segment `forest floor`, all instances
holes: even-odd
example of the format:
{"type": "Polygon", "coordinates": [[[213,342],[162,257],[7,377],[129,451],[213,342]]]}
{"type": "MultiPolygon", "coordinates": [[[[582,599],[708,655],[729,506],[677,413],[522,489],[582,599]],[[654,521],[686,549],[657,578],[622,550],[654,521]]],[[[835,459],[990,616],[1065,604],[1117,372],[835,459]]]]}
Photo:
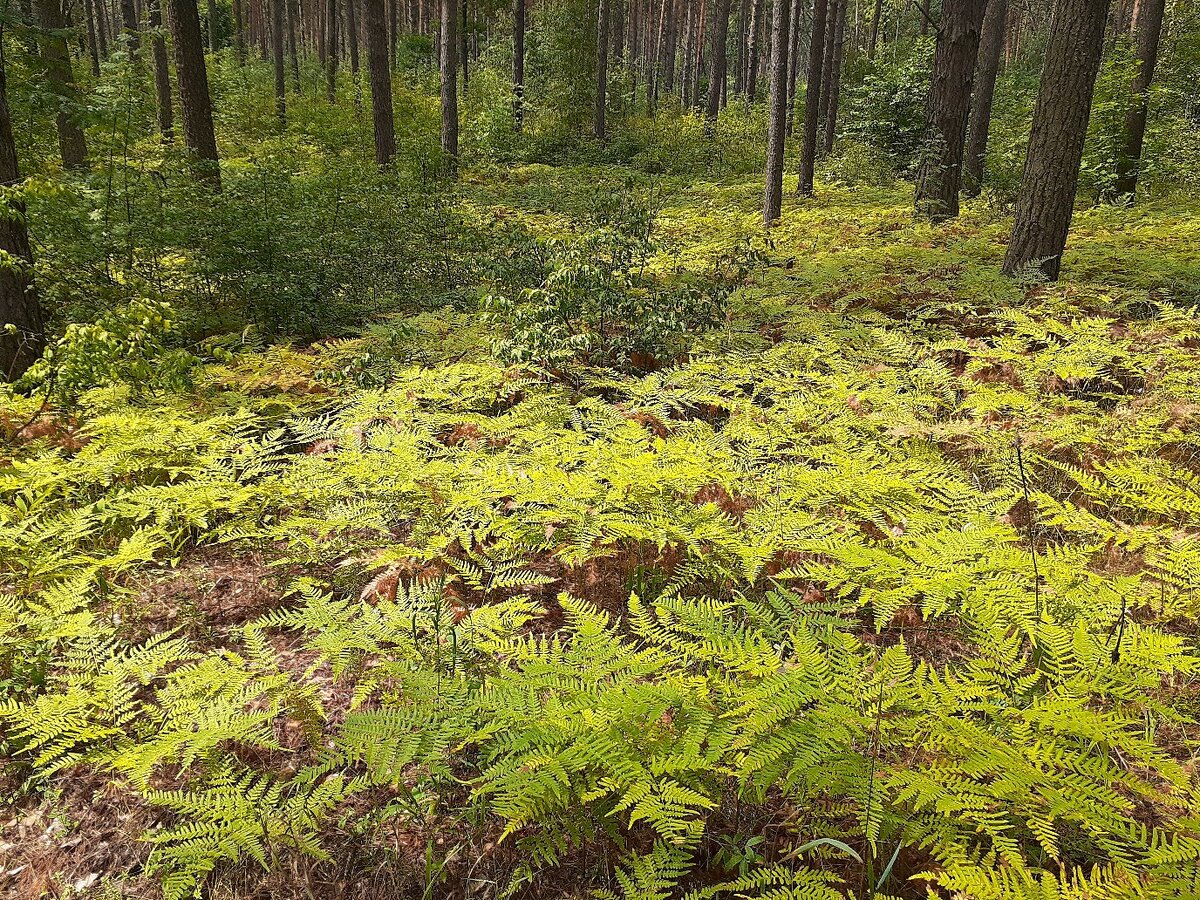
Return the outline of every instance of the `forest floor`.
{"type": "MultiPolygon", "coordinates": [[[[1110,803],[1146,824],[1186,821],[1200,779],[1195,635],[1200,599],[1200,203],[1175,198],[1128,209],[1079,210],[1060,283],[1011,282],[998,274],[1008,222],[983,200],[945,227],[913,223],[909,188],[824,188],[817,202],[786,201],[781,225],[762,237],[758,177],[714,181],[663,180],[653,268],[703,273],[725,252],[748,241],[761,251],[720,326],[698,336],[678,359],[649,361],[639,373],[580,367],[564,373],[506,367],[490,358],[487,329],[474,313],[435,309],[351,339],[249,350],[195,368],[191,387],[174,394],[120,387],[92,391],[75,411],[38,415],[36,400],[11,399],[0,543],[6,594],[0,607],[0,700],[8,704],[10,735],[38,733],[17,707],[72,723],[40,746],[42,776],[29,782],[32,752],[7,761],[0,789],[17,799],[0,814],[0,892],[7,896],[157,896],[156,878],[191,870],[177,826],[198,812],[164,793],[194,788],[199,774],[238,766],[286,780],[336,744],[357,709],[374,709],[396,673],[373,666],[390,652],[442,673],[440,623],[434,663],[377,622],[352,642],[338,616],[392,602],[433,582],[443,590],[457,654],[489,655],[470,630],[480,608],[504,609],[525,635],[588,627],[561,592],[625,620],[631,595],[731,602],[781,591],[842,621],[863,661],[902,645],[912,668],[966,669],[989,649],[979,623],[1024,622],[1077,635],[1072,673],[1101,663],[1146,669],[1146,734],[1130,743],[1146,782],[1119,788],[1110,803]],[[200,746],[221,698],[248,716],[234,736],[200,746]],[[137,685],[106,708],[106,674],[137,685]],[[208,671],[204,688],[182,684],[183,671],[208,671]]],[[[212,897],[493,896],[518,876],[518,897],[568,896],[615,884],[615,841],[601,831],[561,846],[556,866],[502,834],[506,813],[482,809],[468,788],[477,777],[504,792],[476,751],[451,750],[446,776],[424,794],[384,784],[351,792],[313,829],[329,859],[297,854],[284,827],[260,862],[250,850],[209,876],[212,897]]],[[[689,888],[711,883],[759,856],[770,863],[806,834],[836,834],[837,810],[814,813],[770,790],[757,802],[724,800],[708,811],[689,888]]],[[[621,171],[529,167],[465,180],[463,208],[479,222],[519,220],[541,237],[564,233],[598,185],[620,185],[621,171]]],[[[921,897],[929,877],[958,877],[937,846],[911,844],[894,858],[893,894],[921,897]]],[[[1069,822],[1059,828],[1065,871],[1106,858],[1069,822]]],[[[899,735],[896,754],[878,758],[901,807],[906,768],[899,735]]],[[[994,797],[996,815],[1026,821],[1018,799],[994,797]]],[[[858,870],[827,859],[826,870],[855,884],[858,870]]],[[[644,834],[629,824],[632,845],[648,849],[644,834]]]]}

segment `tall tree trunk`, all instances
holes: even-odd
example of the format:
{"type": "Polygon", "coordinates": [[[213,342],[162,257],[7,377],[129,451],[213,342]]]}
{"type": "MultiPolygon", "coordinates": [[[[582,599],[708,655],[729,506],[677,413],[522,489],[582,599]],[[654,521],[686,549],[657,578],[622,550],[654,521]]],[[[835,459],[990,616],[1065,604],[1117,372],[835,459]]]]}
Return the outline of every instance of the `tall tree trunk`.
{"type": "Polygon", "coordinates": [[[93,0],[83,0],[83,11],[86,21],[87,44],[94,77],[100,77],[100,52],[93,4],[93,0]]]}
{"type": "Polygon", "coordinates": [[[1004,274],[1015,275],[1033,263],[1051,281],[1058,277],[1072,215],[1088,121],[1103,48],[1104,29],[1110,0],[1058,0],[1050,23],[1040,85],[1018,199],[1016,203],[1014,226],[1003,265],[1004,274]]]}
{"type": "Polygon", "coordinates": [[[325,0],[325,27],[326,49],[325,54],[326,98],[329,103],[336,103],[336,81],[339,47],[338,11],[337,0],[325,0]]]}
{"type": "Polygon", "coordinates": [[[814,192],[814,179],[820,112],[820,99],[826,31],[828,21],[827,10],[827,0],[814,0],[813,14],[807,66],[804,128],[797,193],[802,196],[811,197],[814,192]]]}
{"type": "Polygon", "coordinates": [[[681,102],[685,109],[690,106],[691,98],[691,63],[695,50],[695,32],[698,9],[694,3],[688,2],[685,6],[685,18],[683,60],[681,68],[680,86],[681,102]]]}
{"type": "Polygon", "coordinates": [[[459,34],[459,54],[461,58],[462,74],[462,91],[465,97],[469,88],[469,35],[468,12],[468,0],[461,0],[461,22],[459,34]]]}
{"type": "Polygon", "coordinates": [[[695,55],[689,74],[692,82],[691,90],[692,106],[698,111],[705,107],[706,99],[701,92],[701,81],[704,62],[704,42],[708,21],[708,5],[707,0],[700,0],[697,29],[695,55]]]}
{"type": "Polygon", "coordinates": [[[269,0],[271,12],[271,38],[276,108],[276,114],[281,124],[286,123],[286,78],[283,4],[290,0],[269,0]]]}
{"type": "Polygon", "coordinates": [[[793,132],[795,113],[795,99],[799,68],[800,33],[802,26],[802,0],[792,0],[789,16],[790,33],[789,44],[787,99],[786,103],[787,111],[785,131],[787,136],[791,136],[793,132]]]}
{"type": "Polygon", "coordinates": [[[714,0],[714,8],[711,32],[711,55],[712,63],[705,114],[706,118],[705,133],[711,139],[715,134],[715,128],[727,75],[728,56],[727,51],[728,26],[731,0],[714,0]]]}
{"type": "Polygon", "coordinates": [[[822,127],[821,157],[826,157],[832,152],[836,134],[836,126],[840,97],[840,85],[846,40],[846,29],[848,6],[848,0],[837,0],[838,12],[835,23],[836,30],[831,43],[832,59],[828,95],[822,127]]]}
{"type": "Polygon", "coordinates": [[[827,0],[824,28],[824,36],[821,57],[822,57],[819,96],[819,130],[822,136],[818,143],[818,155],[823,155],[823,130],[827,117],[833,77],[834,60],[836,55],[835,46],[837,39],[837,24],[841,0],[827,0]]]}
{"type": "Polygon", "coordinates": [[[242,0],[232,0],[235,56],[239,65],[245,65],[247,55],[245,32],[245,26],[242,0]]]}
{"type": "Polygon", "coordinates": [[[198,160],[201,173],[211,181],[216,189],[220,190],[220,174],[202,37],[196,0],[168,0],[169,17],[171,23],[185,144],[198,160]]]}
{"type": "Polygon", "coordinates": [[[749,0],[740,0],[738,23],[738,37],[737,68],[734,87],[735,93],[745,93],[745,77],[747,70],[748,62],[749,24],[749,0]]]}
{"type": "Polygon", "coordinates": [[[63,167],[70,169],[80,169],[86,166],[87,147],[84,133],[76,118],[78,99],[72,71],[70,54],[64,34],[65,27],[60,0],[37,0],[36,7],[37,20],[41,31],[39,41],[49,89],[57,101],[56,124],[63,167]]]}
{"type": "Polygon", "coordinates": [[[294,91],[300,94],[302,87],[299,65],[296,26],[296,0],[286,0],[288,50],[294,91]]]}
{"type": "Polygon", "coordinates": [[[356,0],[345,0],[345,8],[349,54],[352,79],[358,84],[359,62],[359,27],[356,0]]]}
{"type": "Polygon", "coordinates": [[[390,166],[396,153],[388,40],[385,21],[386,9],[385,0],[365,0],[365,16],[368,63],[372,103],[372,113],[376,162],[382,169],[390,166]]]}
{"type": "Polygon", "coordinates": [[[921,163],[916,180],[915,207],[917,215],[936,222],[958,216],[963,152],[982,26],[988,0],[957,0],[944,6],[936,46],[931,84],[926,107],[926,121],[921,163]]]}
{"type": "MultiPolygon", "coordinates": [[[[0,378],[11,381],[21,376],[41,354],[45,341],[42,312],[33,276],[33,258],[26,225],[24,202],[17,192],[4,201],[5,214],[0,216],[0,249],[7,257],[6,265],[0,266],[0,325],[13,325],[14,331],[0,330],[0,378]]],[[[21,181],[10,113],[7,100],[5,65],[2,45],[0,45],[0,186],[10,190],[21,181]]]]}
{"type": "Polygon", "coordinates": [[[611,13],[612,25],[610,29],[611,35],[611,55],[618,65],[622,65],[625,57],[626,0],[613,0],[613,7],[611,13]]]}
{"type": "Polygon", "coordinates": [[[108,26],[105,11],[105,0],[88,0],[87,7],[94,16],[95,35],[100,58],[106,60],[108,56],[108,26]]]}
{"type": "Polygon", "coordinates": [[[163,143],[170,143],[174,136],[173,104],[168,57],[161,12],[161,0],[148,0],[148,20],[152,32],[151,45],[157,106],[158,123],[163,143]]]}
{"type": "Polygon", "coordinates": [[[441,110],[441,144],[446,174],[453,176],[457,174],[459,125],[458,121],[456,39],[457,5],[456,0],[441,0],[440,68],[441,84],[440,88],[441,110]]]}
{"type": "Polygon", "coordinates": [[[208,0],[207,5],[207,17],[209,44],[209,48],[213,54],[217,53],[219,46],[217,19],[217,9],[215,0],[208,0]]]}
{"type": "Polygon", "coordinates": [[[757,91],[760,49],[760,37],[764,0],[752,0],[752,10],[748,38],[747,61],[747,69],[745,79],[747,101],[754,103],[757,99],[757,91]]]}
{"type": "Polygon", "coordinates": [[[606,136],[606,115],[609,39],[609,0],[599,0],[598,5],[597,38],[597,58],[593,126],[594,136],[603,142],[606,136]]]}
{"type": "Polygon", "coordinates": [[[770,83],[768,133],[764,203],[764,225],[769,226],[778,219],[781,213],[786,127],[788,117],[787,100],[788,63],[790,37],[789,21],[790,15],[790,0],[775,0],[772,13],[770,83]]]}
{"type": "Polygon", "coordinates": [[[123,35],[124,41],[131,58],[136,58],[140,47],[140,39],[137,14],[134,0],[121,0],[120,8],[123,27],[123,35]]]}
{"type": "Polygon", "coordinates": [[[517,132],[522,131],[524,122],[524,89],[525,0],[514,0],[513,69],[513,106],[514,128],[517,132]]]}
{"type": "Polygon", "coordinates": [[[1133,102],[1127,111],[1124,124],[1123,145],[1117,161],[1115,182],[1107,194],[1109,201],[1125,198],[1132,203],[1136,190],[1148,111],[1148,94],[1156,68],[1165,4],[1165,0],[1140,0],[1133,23],[1138,69],[1132,84],[1133,102]]]}
{"type": "Polygon", "coordinates": [[[880,30],[880,24],[883,4],[883,0],[875,0],[872,16],[871,29],[868,47],[868,59],[872,60],[875,58],[880,30]]]}
{"type": "Polygon", "coordinates": [[[971,102],[967,144],[964,157],[963,193],[968,196],[978,196],[982,186],[994,93],[1006,28],[1008,4],[1006,0],[987,0],[987,11],[983,23],[975,75],[974,89],[971,102]]]}

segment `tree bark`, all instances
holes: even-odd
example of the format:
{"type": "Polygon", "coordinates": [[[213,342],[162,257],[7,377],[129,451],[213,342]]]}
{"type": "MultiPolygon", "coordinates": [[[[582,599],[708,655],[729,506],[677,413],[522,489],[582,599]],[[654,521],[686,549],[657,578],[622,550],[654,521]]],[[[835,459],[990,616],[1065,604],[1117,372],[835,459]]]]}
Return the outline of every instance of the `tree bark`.
{"type": "Polygon", "coordinates": [[[712,65],[705,114],[706,118],[705,131],[707,137],[712,138],[715,134],[716,123],[720,108],[724,85],[726,81],[728,60],[727,45],[730,6],[731,0],[714,0],[714,11],[711,32],[711,51],[712,65]]]}
{"type": "Polygon", "coordinates": [[[63,166],[68,169],[83,169],[86,164],[87,149],[84,133],[76,118],[78,99],[72,71],[70,54],[64,34],[65,25],[59,0],[36,0],[36,14],[40,30],[39,42],[49,90],[57,99],[56,125],[63,166]]]}
{"type": "Polygon", "coordinates": [[[1008,0],[987,0],[987,10],[983,24],[975,76],[974,89],[971,102],[967,144],[964,156],[963,193],[968,196],[978,196],[982,187],[994,94],[1007,21],[1008,0]]]}
{"type": "Polygon", "coordinates": [[[708,7],[707,0],[700,0],[698,15],[697,31],[694,62],[690,63],[691,67],[689,74],[692,83],[691,87],[692,105],[696,110],[703,110],[707,98],[701,94],[701,83],[704,60],[704,41],[706,30],[708,26],[708,7]]]}
{"type": "Polygon", "coordinates": [[[1148,94],[1156,68],[1165,4],[1165,0],[1140,0],[1133,24],[1138,69],[1132,84],[1133,101],[1125,116],[1122,150],[1118,156],[1115,182],[1106,197],[1111,201],[1124,198],[1132,202],[1135,196],[1146,126],[1148,106],[1148,94]]]}
{"type": "Polygon", "coordinates": [[[802,196],[811,197],[814,192],[814,179],[820,110],[820,100],[826,30],[828,22],[827,0],[814,0],[813,15],[807,66],[804,128],[797,193],[802,196]]]}
{"type": "Polygon", "coordinates": [[[597,60],[593,126],[594,136],[603,142],[606,136],[606,114],[609,38],[609,0],[599,0],[598,5],[597,38],[597,60]]]}
{"type": "Polygon", "coordinates": [[[747,69],[745,77],[746,93],[747,98],[750,103],[757,102],[757,91],[760,47],[760,37],[764,0],[752,0],[752,9],[749,29],[747,49],[747,69]]]}
{"type": "MultiPolygon", "coordinates": [[[[837,38],[837,22],[839,11],[840,0],[827,0],[826,9],[820,80],[818,121],[819,130],[823,129],[827,117],[835,54],[834,48],[837,38]]],[[[823,137],[818,143],[818,153],[823,154],[823,137]]]]}
{"type": "MultiPolygon", "coordinates": [[[[44,344],[43,316],[33,276],[33,259],[26,223],[24,202],[18,193],[7,198],[5,214],[0,216],[0,250],[9,256],[5,265],[0,266],[0,326],[12,325],[15,331],[0,330],[0,376],[11,382],[21,376],[41,354],[44,344]]],[[[0,186],[13,189],[21,180],[7,99],[4,51],[0,45],[0,186]]]]}
{"type": "Polygon", "coordinates": [[[689,108],[691,101],[691,64],[695,51],[695,39],[696,19],[698,11],[695,4],[690,2],[685,4],[686,13],[684,35],[683,62],[681,68],[680,86],[681,102],[684,109],[689,108]]]}
{"type": "Polygon", "coordinates": [[[749,0],[740,0],[739,4],[737,65],[734,88],[735,93],[742,93],[745,89],[745,77],[747,69],[747,56],[749,32],[749,0]]]}
{"type": "Polygon", "coordinates": [[[524,117],[524,86],[525,0],[514,0],[514,31],[513,44],[514,48],[513,65],[513,105],[514,129],[518,132],[523,131],[524,117]]]}
{"type": "Polygon", "coordinates": [[[134,0],[121,0],[120,6],[121,10],[123,27],[123,35],[125,43],[131,58],[136,58],[140,47],[140,39],[136,9],[134,0]]]}
{"type": "Polygon", "coordinates": [[[220,190],[220,175],[211,104],[197,4],[197,0],[167,0],[172,31],[185,144],[198,160],[200,172],[212,182],[216,189],[220,190]]]}
{"type": "Polygon", "coordinates": [[[926,120],[921,162],[916,180],[915,207],[917,215],[937,223],[958,216],[963,153],[982,26],[988,0],[956,0],[944,6],[937,39],[931,84],[926,107],[926,120]]]}
{"type": "Polygon", "coordinates": [[[283,4],[290,0],[269,0],[271,15],[271,39],[275,95],[276,116],[281,124],[286,123],[286,78],[283,4]]]}
{"type": "Polygon", "coordinates": [[[872,16],[871,30],[868,47],[868,59],[873,61],[877,49],[883,3],[883,0],[875,0],[872,16]]]}
{"type": "Polygon", "coordinates": [[[787,101],[788,64],[790,37],[789,21],[791,3],[787,0],[774,0],[772,14],[768,138],[764,203],[764,225],[769,226],[778,219],[781,214],[786,127],[788,116],[787,101]]]}
{"type": "Polygon", "coordinates": [[[1104,29],[1110,0],[1058,0],[1050,23],[1040,85],[1015,213],[1014,226],[1003,265],[1004,274],[1015,275],[1034,264],[1049,281],[1057,279],[1070,226],[1091,105],[1103,48],[1104,29]]]}
{"type": "Polygon", "coordinates": [[[822,158],[828,156],[832,150],[836,133],[836,124],[840,98],[840,83],[845,44],[845,36],[848,6],[848,0],[834,0],[837,9],[832,36],[827,32],[831,57],[827,96],[823,96],[824,106],[824,113],[822,121],[822,142],[820,150],[822,158]]]}
{"type": "Polygon", "coordinates": [[[456,0],[440,0],[441,4],[440,65],[441,84],[440,89],[441,111],[441,144],[446,174],[453,176],[457,174],[459,149],[458,144],[459,131],[457,97],[457,62],[456,58],[457,44],[456,37],[457,5],[456,0]]]}
{"type": "Polygon", "coordinates": [[[214,55],[219,49],[219,43],[217,31],[217,9],[215,0],[207,0],[207,17],[209,44],[209,48],[214,55]]]}
{"type": "Polygon", "coordinates": [[[465,97],[469,88],[469,54],[468,39],[469,35],[468,20],[468,0],[461,0],[461,23],[459,35],[459,54],[461,58],[462,74],[462,91],[465,97]]]}
{"type": "Polygon", "coordinates": [[[339,48],[339,36],[337,0],[325,0],[325,33],[326,45],[325,56],[326,98],[329,103],[336,103],[336,82],[339,48]]]}
{"type": "Polygon", "coordinates": [[[385,0],[365,0],[367,52],[372,104],[372,113],[376,162],[382,168],[390,167],[396,151],[394,128],[394,119],[388,41],[385,18],[386,12],[385,0]]]}
{"type": "Polygon", "coordinates": [[[174,136],[173,104],[168,57],[161,12],[161,0],[148,0],[148,21],[152,30],[151,45],[157,106],[158,123],[163,143],[170,143],[174,136]]]}
{"type": "Polygon", "coordinates": [[[299,65],[296,26],[296,0],[286,0],[288,49],[290,61],[290,65],[294,91],[298,94],[302,89],[299,65]]]}
{"type": "Polygon", "coordinates": [[[86,21],[87,44],[92,66],[93,75],[98,78],[100,74],[100,59],[101,55],[98,40],[98,36],[95,19],[93,0],[83,0],[83,11],[86,21]]]}
{"type": "Polygon", "coordinates": [[[799,67],[800,33],[802,25],[802,0],[792,0],[789,16],[790,33],[789,46],[788,78],[787,95],[787,113],[785,130],[788,137],[792,135],[794,124],[795,99],[799,67]]]}
{"type": "Polygon", "coordinates": [[[244,65],[247,57],[245,34],[245,27],[242,0],[233,0],[232,4],[235,54],[238,65],[244,65]]]}

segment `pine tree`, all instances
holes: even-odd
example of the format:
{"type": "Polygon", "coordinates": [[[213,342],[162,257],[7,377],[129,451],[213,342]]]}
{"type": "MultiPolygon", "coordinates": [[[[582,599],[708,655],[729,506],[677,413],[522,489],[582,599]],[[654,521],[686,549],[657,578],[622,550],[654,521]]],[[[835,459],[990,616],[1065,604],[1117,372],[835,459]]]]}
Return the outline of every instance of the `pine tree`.
{"type": "Polygon", "coordinates": [[[596,84],[594,103],[593,132],[597,140],[604,140],[606,135],[606,115],[609,39],[609,0],[598,0],[596,84]]]}
{"type": "Polygon", "coordinates": [[[971,100],[972,85],[987,0],[958,0],[944,6],[937,39],[932,78],[926,109],[926,121],[921,163],[916,181],[915,206],[918,215],[935,222],[957,217],[959,210],[959,190],[962,174],[962,160],[971,100]]]}
{"type": "Polygon", "coordinates": [[[220,190],[220,174],[202,37],[196,0],[167,0],[173,32],[173,42],[185,143],[188,149],[197,159],[201,173],[220,190]]]}
{"type": "Polygon", "coordinates": [[[979,47],[969,121],[967,146],[964,152],[963,192],[969,196],[977,196],[981,189],[983,179],[994,94],[1006,29],[1008,6],[1007,0],[988,0],[979,47]]]}
{"type": "Polygon", "coordinates": [[[763,223],[768,226],[778,219],[781,213],[786,125],[788,117],[787,98],[790,0],[775,0],[772,11],[770,84],[768,138],[763,223]]]}
{"type": "Polygon", "coordinates": [[[271,41],[274,79],[276,115],[282,125],[286,120],[286,80],[284,34],[284,22],[283,5],[286,0],[268,0],[270,5],[271,21],[271,41]]]}
{"type": "Polygon", "coordinates": [[[1093,94],[1103,48],[1104,29],[1110,0],[1058,0],[1050,23],[1041,80],[1015,214],[1014,226],[1003,265],[1004,274],[1015,275],[1033,264],[1050,280],[1057,279],[1070,225],[1093,94]]]}
{"type": "Polygon", "coordinates": [[[78,99],[72,71],[70,55],[64,34],[65,28],[60,0],[37,0],[36,9],[40,30],[39,41],[49,89],[57,100],[56,123],[62,163],[68,169],[82,169],[86,164],[87,148],[84,133],[77,119],[78,99]]]}
{"type": "Polygon", "coordinates": [[[456,39],[457,5],[455,0],[441,0],[440,64],[441,84],[440,90],[441,106],[441,145],[446,173],[452,175],[457,174],[459,125],[458,121],[456,39]]]}
{"type": "Polygon", "coordinates": [[[518,132],[523,131],[524,119],[524,110],[525,0],[514,0],[513,19],[514,23],[513,38],[513,107],[514,129],[518,132]]]}
{"type": "MultiPolygon", "coordinates": [[[[33,258],[26,225],[24,204],[18,195],[10,194],[5,203],[4,215],[0,215],[0,249],[9,259],[0,269],[0,327],[6,327],[0,334],[0,377],[10,381],[20,376],[40,355],[44,342],[43,318],[32,270],[33,258]]],[[[0,44],[0,186],[10,190],[21,181],[7,97],[6,68],[3,48],[0,44]]]]}
{"type": "Polygon", "coordinates": [[[147,0],[148,20],[152,31],[151,44],[159,128],[164,143],[172,142],[174,135],[173,101],[168,58],[161,13],[161,0],[147,0]]]}
{"type": "Polygon", "coordinates": [[[1165,0],[1142,0],[1135,6],[1136,16],[1132,24],[1138,68],[1132,85],[1133,101],[1126,113],[1123,135],[1123,145],[1118,157],[1115,181],[1107,196],[1110,201],[1125,198],[1131,202],[1135,194],[1147,119],[1148,95],[1156,67],[1165,6],[1165,0]]]}
{"type": "Polygon", "coordinates": [[[705,133],[710,138],[714,136],[717,119],[727,76],[728,56],[727,51],[728,25],[731,0],[715,0],[714,18],[711,36],[712,71],[710,77],[705,114],[705,133]]]}
{"type": "Polygon", "coordinates": [[[381,167],[389,167],[396,152],[391,77],[384,17],[386,13],[384,0],[365,0],[367,55],[371,92],[373,125],[376,163],[381,167]]]}
{"type": "Polygon", "coordinates": [[[814,178],[820,114],[820,100],[828,9],[827,0],[814,0],[813,18],[808,55],[804,129],[797,192],[800,196],[811,197],[814,192],[814,178]]]}

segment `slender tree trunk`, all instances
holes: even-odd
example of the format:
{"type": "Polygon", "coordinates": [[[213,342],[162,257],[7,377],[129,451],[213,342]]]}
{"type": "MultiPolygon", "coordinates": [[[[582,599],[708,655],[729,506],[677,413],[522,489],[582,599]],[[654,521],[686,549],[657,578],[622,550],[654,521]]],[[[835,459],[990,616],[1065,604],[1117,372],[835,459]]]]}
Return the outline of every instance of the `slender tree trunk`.
{"type": "Polygon", "coordinates": [[[822,158],[828,156],[832,151],[836,133],[836,126],[840,97],[840,82],[844,55],[848,0],[835,0],[838,10],[835,22],[836,29],[832,38],[830,48],[832,55],[832,61],[828,86],[828,95],[823,119],[821,153],[822,158]]]}
{"type": "Polygon", "coordinates": [[[752,10],[748,37],[747,66],[745,80],[747,100],[751,103],[756,102],[760,51],[760,37],[764,0],[752,0],[752,10]]]}
{"type": "Polygon", "coordinates": [[[94,15],[94,28],[100,59],[108,60],[108,26],[105,11],[105,0],[88,0],[87,7],[90,11],[89,15],[94,15]]]}
{"type": "Polygon", "coordinates": [[[345,8],[348,44],[352,79],[358,84],[359,62],[360,51],[359,44],[359,27],[356,0],[345,0],[345,8]]]}
{"type": "Polygon", "coordinates": [[[787,112],[785,129],[787,136],[791,136],[793,132],[795,113],[795,99],[799,68],[800,34],[802,26],[802,0],[792,0],[789,16],[790,31],[789,44],[787,98],[786,103],[787,112]]]}
{"type": "Polygon", "coordinates": [[[70,169],[83,169],[86,165],[87,148],[84,133],[75,116],[78,105],[78,97],[72,71],[70,54],[64,34],[65,25],[59,0],[37,0],[36,7],[37,21],[41,31],[39,41],[49,89],[57,99],[56,125],[63,167],[70,169]]]}
{"type": "Polygon", "coordinates": [[[275,94],[276,115],[281,125],[286,122],[286,78],[283,4],[290,0],[269,0],[271,15],[271,39],[275,94]]]}
{"type": "Polygon", "coordinates": [[[769,226],[778,219],[781,213],[786,127],[788,117],[787,96],[790,4],[788,0],[775,0],[772,13],[770,83],[768,137],[764,202],[764,225],[769,226]]]}
{"type": "Polygon", "coordinates": [[[822,60],[819,95],[819,126],[822,136],[818,143],[818,154],[823,157],[823,129],[828,116],[828,108],[832,86],[834,62],[836,54],[834,47],[837,41],[837,23],[841,0],[827,0],[824,28],[824,40],[821,54],[822,60]]]}
{"type": "Polygon", "coordinates": [[[290,61],[290,65],[294,91],[299,94],[302,88],[299,65],[296,28],[296,0],[285,0],[286,4],[288,49],[290,61]]]}
{"type": "Polygon", "coordinates": [[[685,3],[685,17],[683,63],[681,67],[680,88],[682,106],[686,109],[690,106],[691,98],[691,63],[695,50],[695,38],[696,18],[698,11],[694,3],[685,3]]]}
{"type": "Polygon", "coordinates": [[[372,113],[376,162],[382,169],[390,166],[396,153],[394,126],[391,76],[389,62],[388,36],[385,21],[386,9],[385,0],[365,0],[365,16],[368,64],[372,103],[372,113]]]}
{"type": "Polygon", "coordinates": [[[963,193],[968,196],[978,196],[982,186],[994,93],[1006,28],[1008,0],[987,0],[987,11],[983,23],[975,75],[974,91],[971,100],[968,136],[964,158],[963,193]]]}
{"type": "Polygon", "coordinates": [[[158,122],[161,136],[164,143],[170,143],[174,138],[173,105],[168,57],[161,12],[161,0],[148,0],[148,20],[152,32],[151,45],[157,106],[158,122]]]}
{"type": "Polygon", "coordinates": [[[220,190],[220,174],[202,37],[196,0],[167,0],[172,31],[185,143],[189,151],[198,158],[201,173],[211,181],[216,189],[220,190]]]}
{"type": "Polygon", "coordinates": [[[465,97],[469,88],[469,36],[468,13],[468,0],[461,0],[461,20],[459,32],[459,53],[462,69],[462,91],[465,97]]]}
{"type": "Polygon", "coordinates": [[[207,17],[209,44],[210,51],[215,54],[219,49],[219,45],[217,21],[217,9],[215,0],[208,0],[207,5],[207,17]]]}
{"type": "Polygon", "coordinates": [[[609,41],[609,0],[599,0],[598,5],[597,38],[597,58],[593,126],[594,137],[602,141],[606,138],[606,113],[609,41]]]}
{"type": "Polygon", "coordinates": [[[883,4],[883,0],[875,0],[872,17],[870,37],[868,47],[868,59],[872,60],[875,58],[880,30],[880,26],[883,4]]]}
{"type": "Polygon", "coordinates": [[[93,4],[93,0],[83,0],[83,12],[86,20],[87,32],[87,45],[91,61],[93,75],[98,78],[100,74],[100,53],[93,4]]]}
{"type": "Polygon", "coordinates": [[[1138,69],[1132,84],[1133,101],[1125,116],[1122,150],[1118,156],[1115,182],[1106,195],[1111,202],[1126,197],[1130,203],[1135,197],[1147,118],[1149,89],[1152,83],[1157,61],[1165,4],[1165,0],[1140,0],[1132,25],[1134,32],[1138,69]]]}
{"type": "Polygon", "coordinates": [[[325,0],[326,62],[325,66],[326,82],[326,98],[329,103],[336,103],[336,82],[339,48],[339,37],[337,0],[325,0]]]}
{"type": "Polygon", "coordinates": [[[452,176],[457,175],[459,125],[458,121],[456,39],[457,5],[456,0],[441,0],[440,70],[441,76],[441,143],[446,173],[452,176]]]}
{"type": "MultiPolygon", "coordinates": [[[[6,262],[0,269],[0,325],[12,325],[15,331],[0,330],[0,376],[10,382],[21,376],[41,354],[44,344],[43,316],[33,276],[33,257],[27,231],[24,202],[18,192],[4,200],[5,214],[0,216],[0,251],[6,255],[6,262]]],[[[7,98],[5,64],[2,45],[0,45],[0,186],[10,190],[21,181],[7,98]]]]}
{"type": "Polygon", "coordinates": [[[931,85],[926,106],[926,122],[921,163],[916,180],[915,207],[917,215],[938,222],[958,216],[963,152],[982,26],[988,0],[957,0],[945,5],[937,38],[931,85]]]}
{"type": "Polygon", "coordinates": [[[513,63],[513,105],[514,129],[518,132],[522,131],[524,122],[524,86],[525,0],[514,0],[514,29],[513,44],[514,48],[513,63]]]}
{"type": "Polygon", "coordinates": [[[618,65],[623,65],[625,57],[626,0],[613,0],[613,8],[611,12],[612,25],[610,29],[611,33],[611,55],[618,65]]]}
{"type": "Polygon", "coordinates": [[[734,87],[735,93],[745,93],[745,78],[748,66],[749,20],[749,0],[739,0],[738,35],[737,68],[734,87]]]}
{"type": "Polygon", "coordinates": [[[689,75],[692,81],[691,94],[693,108],[698,111],[704,109],[706,102],[706,97],[701,94],[701,82],[704,63],[704,50],[706,30],[708,26],[708,5],[707,0],[700,0],[697,29],[695,56],[689,75]]]}
{"type": "Polygon", "coordinates": [[[1070,226],[1091,105],[1101,58],[1109,0],[1058,0],[1050,24],[1040,85],[1016,209],[1014,226],[1003,265],[1004,274],[1017,274],[1033,263],[1049,280],[1057,279],[1070,226]]]}
{"type": "Polygon", "coordinates": [[[820,109],[820,99],[825,39],[828,20],[827,11],[827,0],[814,0],[813,16],[807,64],[804,130],[797,193],[802,196],[811,197],[814,192],[814,180],[820,109]]]}
{"type": "Polygon", "coordinates": [[[242,0],[233,0],[232,5],[235,55],[239,66],[245,65],[247,54],[245,35],[245,26],[242,0]]]}
{"type": "Polygon", "coordinates": [[[727,77],[727,65],[728,61],[727,44],[730,7],[730,0],[714,0],[714,9],[711,33],[711,53],[712,65],[705,114],[706,118],[705,133],[711,139],[714,135],[724,87],[727,77]]]}

